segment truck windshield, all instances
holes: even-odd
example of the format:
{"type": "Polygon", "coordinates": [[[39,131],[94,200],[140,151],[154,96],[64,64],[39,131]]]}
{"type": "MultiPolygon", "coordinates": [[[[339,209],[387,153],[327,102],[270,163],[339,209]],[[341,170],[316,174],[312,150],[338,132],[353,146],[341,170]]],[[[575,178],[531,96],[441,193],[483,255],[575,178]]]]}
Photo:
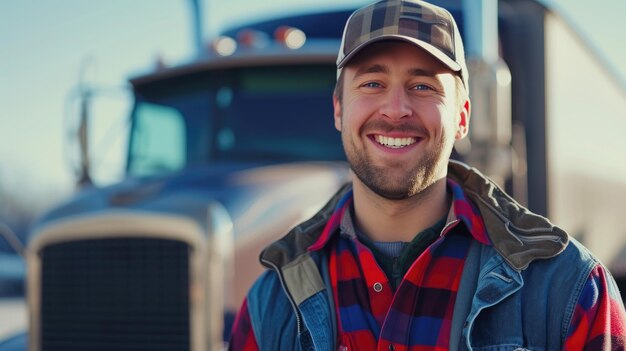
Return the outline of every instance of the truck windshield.
{"type": "Polygon", "coordinates": [[[132,124],[127,170],[130,176],[147,176],[180,170],[185,167],[220,162],[284,162],[304,160],[344,160],[339,133],[333,127],[332,96],[335,80],[335,68],[331,65],[296,65],[277,67],[249,67],[197,73],[142,85],[136,87],[136,101],[132,117],[132,124]]]}

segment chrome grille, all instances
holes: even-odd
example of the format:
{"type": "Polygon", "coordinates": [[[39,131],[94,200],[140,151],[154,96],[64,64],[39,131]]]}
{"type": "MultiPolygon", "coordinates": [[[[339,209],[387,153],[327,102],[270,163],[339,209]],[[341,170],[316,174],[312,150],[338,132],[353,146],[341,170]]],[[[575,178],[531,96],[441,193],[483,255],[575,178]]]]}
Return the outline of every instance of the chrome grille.
{"type": "Polygon", "coordinates": [[[41,252],[42,267],[41,298],[41,345],[43,351],[102,350],[190,350],[189,286],[189,260],[190,250],[187,244],[179,241],[147,238],[116,238],[78,241],[56,244],[45,247],[41,252]]]}

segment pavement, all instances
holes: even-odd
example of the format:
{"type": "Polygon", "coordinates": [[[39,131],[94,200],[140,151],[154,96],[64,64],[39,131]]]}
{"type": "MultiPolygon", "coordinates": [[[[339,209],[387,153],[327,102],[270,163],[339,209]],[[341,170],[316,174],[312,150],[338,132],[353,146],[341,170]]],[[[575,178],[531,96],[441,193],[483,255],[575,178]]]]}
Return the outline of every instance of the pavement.
{"type": "Polygon", "coordinates": [[[19,332],[25,331],[27,327],[27,311],[25,298],[20,297],[18,298],[0,298],[0,341],[1,341],[19,332]]]}

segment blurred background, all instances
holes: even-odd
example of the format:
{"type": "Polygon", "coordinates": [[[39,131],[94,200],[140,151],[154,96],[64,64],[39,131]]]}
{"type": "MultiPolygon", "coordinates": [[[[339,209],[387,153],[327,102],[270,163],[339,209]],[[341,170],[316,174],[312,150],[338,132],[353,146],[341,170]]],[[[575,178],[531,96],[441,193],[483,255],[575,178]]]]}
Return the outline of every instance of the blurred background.
{"type": "MultiPolygon", "coordinates": [[[[115,0],[105,2],[70,0],[30,2],[4,0],[0,5],[0,218],[22,237],[33,219],[43,211],[71,194],[75,187],[76,137],[68,127],[75,125],[78,117],[78,93],[80,84],[94,84],[109,92],[110,101],[99,102],[108,106],[95,108],[96,112],[111,111],[108,118],[94,119],[106,125],[92,129],[103,134],[93,137],[101,142],[93,152],[99,157],[93,161],[99,184],[110,183],[120,178],[123,170],[124,127],[124,118],[128,113],[130,97],[124,89],[127,78],[154,68],[158,63],[171,64],[183,61],[194,53],[190,2],[183,0],[135,0],[131,1],[115,0]]],[[[555,7],[565,19],[571,23],[606,62],[622,82],[626,79],[626,46],[622,45],[626,32],[622,16],[626,11],[626,2],[607,0],[594,1],[592,5],[584,0],[545,1],[555,7]]],[[[209,38],[222,28],[255,18],[322,7],[342,7],[357,6],[366,2],[357,0],[337,2],[330,0],[287,1],[283,0],[253,1],[232,0],[228,1],[206,1],[202,4],[205,17],[205,37],[209,38]]]]}
{"type": "MultiPolygon", "coordinates": [[[[142,0],[132,1],[116,0],[104,2],[71,0],[35,2],[0,1],[0,127],[0,219],[5,221],[22,237],[29,224],[37,215],[73,192],[75,183],[76,142],[75,129],[79,115],[79,93],[81,83],[100,87],[98,93],[106,98],[98,99],[94,114],[107,114],[107,118],[94,117],[95,124],[93,139],[101,141],[92,151],[100,156],[93,161],[98,184],[107,184],[121,178],[123,167],[125,119],[129,112],[130,96],[125,89],[127,78],[153,70],[157,64],[176,64],[190,59],[195,53],[193,34],[191,0],[142,0]]],[[[329,0],[287,1],[204,0],[202,6],[207,41],[221,29],[254,19],[317,8],[357,6],[365,2],[352,0],[340,2],[329,0]]]]}
{"type": "MultiPolygon", "coordinates": [[[[82,87],[91,86],[100,97],[92,107],[94,124],[90,129],[94,157],[92,163],[94,182],[99,185],[112,184],[123,176],[128,129],[127,121],[131,100],[126,79],[154,70],[157,66],[178,64],[192,59],[195,52],[192,24],[192,2],[187,0],[132,0],[86,1],[80,0],[30,1],[0,0],[0,223],[11,229],[23,240],[34,220],[48,209],[68,198],[76,189],[78,158],[77,133],[82,87]]],[[[546,4],[568,23],[621,86],[626,83],[626,26],[622,15],[626,12],[626,2],[611,0],[543,0],[546,4]]],[[[263,0],[205,0],[200,2],[205,26],[203,36],[209,41],[222,29],[252,20],[322,8],[348,8],[364,4],[364,0],[263,0]]],[[[575,136],[573,143],[585,144],[585,133],[607,133],[607,138],[622,137],[622,131],[609,125],[593,126],[595,108],[589,107],[591,111],[584,119],[580,118],[552,128],[571,128],[575,136]]],[[[0,315],[15,315],[16,325],[25,323],[24,310],[14,304],[5,304],[0,298],[0,315]]],[[[567,87],[594,96],[608,93],[592,85],[578,84],[567,87]]],[[[605,162],[623,164],[626,151],[619,148],[608,153],[605,162]]],[[[625,110],[609,111],[600,109],[601,113],[612,113],[623,122],[626,118],[625,110]]],[[[606,150],[584,146],[591,154],[582,159],[590,159],[606,150]]],[[[567,66],[568,70],[580,70],[580,75],[591,74],[586,67],[567,66]]],[[[0,243],[0,253],[11,251],[10,245],[0,243]]],[[[577,109],[578,101],[569,101],[570,108],[577,109]]],[[[622,165],[616,176],[626,173],[622,165]]],[[[567,148],[569,144],[561,143],[559,147],[567,148]]],[[[622,89],[617,95],[624,98],[622,89]]]]}
{"type": "MultiPolygon", "coordinates": [[[[0,218],[22,237],[33,219],[43,211],[71,194],[74,189],[77,154],[75,130],[79,114],[78,97],[81,83],[100,87],[100,95],[108,97],[97,101],[96,113],[108,112],[108,118],[95,118],[94,139],[99,141],[92,152],[98,156],[92,161],[99,184],[111,183],[122,176],[126,126],[124,118],[128,115],[130,96],[125,89],[127,78],[153,69],[155,65],[180,63],[194,54],[190,1],[182,0],[114,0],[105,2],[70,0],[31,2],[4,0],[0,2],[0,218]]],[[[592,3],[582,0],[544,0],[573,26],[623,83],[626,78],[626,48],[623,44],[626,32],[622,16],[626,11],[626,1],[599,0],[592,3]]],[[[201,4],[205,23],[205,38],[211,38],[222,28],[256,18],[317,8],[357,6],[366,2],[359,0],[345,0],[341,2],[330,0],[268,0],[264,1],[238,0],[206,0],[201,4]]],[[[589,94],[603,94],[600,90],[589,94]]]]}

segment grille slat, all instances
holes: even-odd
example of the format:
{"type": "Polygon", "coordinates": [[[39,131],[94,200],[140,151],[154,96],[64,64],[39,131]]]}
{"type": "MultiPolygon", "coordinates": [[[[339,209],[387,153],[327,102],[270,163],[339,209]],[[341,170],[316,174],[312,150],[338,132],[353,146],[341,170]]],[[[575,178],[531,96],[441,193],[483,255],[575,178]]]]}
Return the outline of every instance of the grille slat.
{"type": "Polygon", "coordinates": [[[181,241],[149,238],[116,238],[78,241],[49,245],[41,251],[42,267],[41,316],[41,343],[43,351],[100,350],[188,350],[190,345],[189,304],[189,261],[190,247],[181,241]]]}

